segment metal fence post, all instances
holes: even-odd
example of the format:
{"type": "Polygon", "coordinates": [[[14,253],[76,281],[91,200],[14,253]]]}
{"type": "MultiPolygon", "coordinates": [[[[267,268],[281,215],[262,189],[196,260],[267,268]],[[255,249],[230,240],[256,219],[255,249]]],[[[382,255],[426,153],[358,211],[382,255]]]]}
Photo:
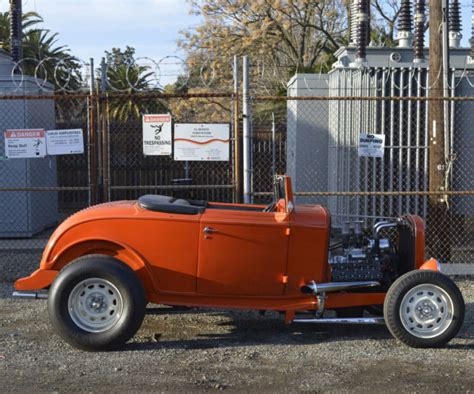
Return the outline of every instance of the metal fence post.
{"type": "Polygon", "coordinates": [[[239,62],[238,57],[236,54],[234,57],[233,72],[234,84],[233,107],[233,115],[234,144],[234,201],[239,204],[242,200],[242,188],[241,165],[241,146],[239,128],[239,110],[240,112],[239,103],[239,62]]]}
{"type": "Polygon", "coordinates": [[[272,175],[274,178],[277,174],[275,173],[277,172],[276,165],[276,127],[275,114],[276,113],[272,112],[272,175]]]}
{"type": "Polygon", "coordinates": [[[244,203],[247,204],[251,203],[251,138],[250,122],[251,116],[251,112],[249,100],[249,61],[248,56],[244,56],[243,59],[243,183],[244,203]]]}
{"type": "Polygon", "coordinates": [[[107,93],[105,97],[101,97],[100,101],[101,103],[100,107],[101,115],[101,134],[102,140],[101,144],[102,164],[102,177],[103,197],[103,201],[106,202],[110,201],[110,192],[109,169],[109,143],[110,145],[109,137],[108,116],[108,112],[109,98],[107,93]]]}
{"type": "Polygon", "coordinates": [[[100,149],[99,150],[101,166],[100,167],[100,172],[102,191],[102,198],[104,202],[110,201],[110,192],[109,171],[110,167],[109,158],[110,146],[108,114],[109,106],[109,98],[107,92],[107,65],[104,58],[102,58],[101,62],[100,83],[98,88],[98,92],[100,99],[100,103],[98,107],[101,121],[100,149]]]}
{"type": "Polygon", "coordinates": [[[96,138],[96,122],[95,113],[96,109],[95,102],[95,90],[94,67],[94,61],[92,57],[90,60],[90,68],[91,78],[89,95],[88,100],[89,129],[88,138],[88,155],[89,167],[90,189],[90,204],[93,205],[97,203],[97,161],[96,138]]]}

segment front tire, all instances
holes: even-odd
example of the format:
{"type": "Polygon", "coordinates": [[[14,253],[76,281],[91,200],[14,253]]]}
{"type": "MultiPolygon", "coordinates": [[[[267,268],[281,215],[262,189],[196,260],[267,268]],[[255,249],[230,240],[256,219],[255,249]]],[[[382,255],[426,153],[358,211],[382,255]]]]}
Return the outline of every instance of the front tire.
{"type": "Polygon", "coordinates": [[[91,351],[109,350],[124,344],[138,331],[144,318],[146,305],[146,298],[142,283],[128,266],[111,257],[102,255],[83,256],[66,266],[59,274],[53,283],[49,293],[48,302],[49,315],[53,326],[61,337],[70,344],[80,349],[91,351]]]}
{"type": "Polygon", "coordinates": [[[393,336],[402,342],[412,347],[421,348],[434,348],[443,346],[457,335],[464,321],[465,305],[461,292],[453,281],[446,276],[434,271],[421,270],[409,272],[397,279],[388,291],[384,305],[384,316],[387,327],[393,336]]]}

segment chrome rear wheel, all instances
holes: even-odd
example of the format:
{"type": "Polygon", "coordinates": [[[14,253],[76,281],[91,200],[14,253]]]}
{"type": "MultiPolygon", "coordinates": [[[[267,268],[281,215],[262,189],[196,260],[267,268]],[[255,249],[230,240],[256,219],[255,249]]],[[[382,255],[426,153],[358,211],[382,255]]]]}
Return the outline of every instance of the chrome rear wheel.
{"type": "Polygon", "coordinates": [[[108,350],[121,346],[134,336],[143,321],[147,300],[142,282],[132,269],[123,263],[109,256],[101,255],[89,255],[81,257],[64,267],[54,281],[49,291],[48,304],[48,310],[51,321],[58,334],[69,343],[78,348],[91,351],[108,350]]]}
{"type": "Polygon", "coordinates": [[[119,320],[123,311],[123,298],[116,286],[109,281],[101,278],[91,278],[82,281],[75,286],[70,294],[68,301],[68,308],[71,318],[77,326],[86,331],[92,333],[98,333],[111,329],[119,320]]]}

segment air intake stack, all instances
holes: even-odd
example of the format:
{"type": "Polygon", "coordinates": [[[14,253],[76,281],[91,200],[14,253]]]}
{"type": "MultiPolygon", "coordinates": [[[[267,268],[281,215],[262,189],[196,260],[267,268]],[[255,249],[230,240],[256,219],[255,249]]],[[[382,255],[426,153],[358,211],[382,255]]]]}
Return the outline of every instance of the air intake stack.
{"type": "Polygon", "coordinates": [[[402,0],[401,5],[398,24],[398,32],[397,37],[399,44],[399,48],[408,48],[412,46],[413,40],[413,35],[412,31],[413,27],[412,13],[412,9],[411,0],[402,0]]]}
{"type": "Polygon", "coordinates": [[[461,30],[462,32],[461,12],[459,0],[451,0],[449,7],[449,46],[452,48],[460,48],[461,44],[462,35],[461,30]]]}

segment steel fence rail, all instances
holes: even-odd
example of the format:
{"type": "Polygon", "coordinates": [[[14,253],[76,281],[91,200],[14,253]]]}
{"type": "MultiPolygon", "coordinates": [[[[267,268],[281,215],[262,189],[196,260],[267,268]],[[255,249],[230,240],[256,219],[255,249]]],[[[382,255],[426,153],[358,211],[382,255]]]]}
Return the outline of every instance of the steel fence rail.
{"type": "MultiPolygon", "coordinates": [[[[435,192],[369,192],[316,192],[294,192],[293,195],[302,197],[321,196],[445,196],[443,195],[452,196],[474,196],[474,191],[457,191],[435,192]]],[[[274,194],[271,192],[256,192],[252,194],[255,196],[270,196],[274,194]]]]}
{"type": "Polygon", "coordinates": [[[202,190],[223,189],[232,189],[236,186],[232,185],[144,185],[126,186],[114,185],[109,187],[112,190],[146,190],[150,189],[165,190],[202,190]]]}
{"type": "Polygon", "coordinates": [[[72,191],[70,192],[79,191],[89,191],[91,187],[87,186],[82,187],[0,187],[0,192],[59,192],[72,191]]]}
{"type": "MultiPolygon", "coordinates": [[[[266,204],[271,200],[274,174],[292,175],[296,204],[320,204],[330,207],[335,229],[345,221],[362,220],[367,228],[377,221],[410,213],[426,219],[427,233],[444,232],[442,262],[462,265],[474,262],[474,179],[471,164],[474,160],[474,144],[470,130],[474,122],[474,95],[434,99],[424,96],[416,85],[397,86],[398,79],[383,85],[375,80],[363,77],[345,82],[350,95],[333,88],[328,96],[311,95],[281,96],[254,94],[249,99],[253,114],[250,120],[251,194],[254,203],[266,204]],[[429,191],[429,150],[428,103],[434,100],[448,102],[451,133],[447,136],[446,163],[440,168],[445,178],[445,190],[429,191]],[[385,134],[384,156],[378,158],[358,156],[360,133],[385,134]],[[435,197],[446,203],[447,213],[442,223],[434,225],[429,220],[430,200],[435,197]]],[[[58,94],[52,91],[0,95],[0,130],[30,128],[83,130],[84,154],[28,159],[8,159],[3,156],[3,137],[0,146],[0,237],[5,248],[13,237],[31,238],[29,245],[39,238],[42,243],[56,225],[67,216],[94,203],[121,200],[135,200],[144,193],[162,193],[184,198],[237,203],[242,197],[238,182],[242,179],[242,144],[235,143],[242,140],[242,95],[234,90],[215,92],[213,88],[197,93],[170,94],[151,90],[136,93],[97,90],[58,94]],[[143,156],[142,114],[170,113],[175,123],[225,123],[230,125],[229,162],[175,161],[173,156],[143,156]],[[30,218],[42,223],[33,226],[30,218]]],[[[14,242],[15,248],[21,243],[21,238],[14,242]]],[[[433,245],[427,240],[427,252],[433,245]]]]}
{"type": "Polygon", "coordinates": [[[253,101],[285,102],[292,101],[302,102],[307,101],[318,101],[322,102],[331,101],[340,102],[376,101],[380,102],[387,101],[403,102],[404,101],[414,101],[427,102],[431,101],[468,102],[474,101],[474,97],[431,97],[409,96],[402,96],[404,97],[397,96],[391,97],[354,95],[342,96],[264,96],[256,95],[251,97],[253,101]]]}

